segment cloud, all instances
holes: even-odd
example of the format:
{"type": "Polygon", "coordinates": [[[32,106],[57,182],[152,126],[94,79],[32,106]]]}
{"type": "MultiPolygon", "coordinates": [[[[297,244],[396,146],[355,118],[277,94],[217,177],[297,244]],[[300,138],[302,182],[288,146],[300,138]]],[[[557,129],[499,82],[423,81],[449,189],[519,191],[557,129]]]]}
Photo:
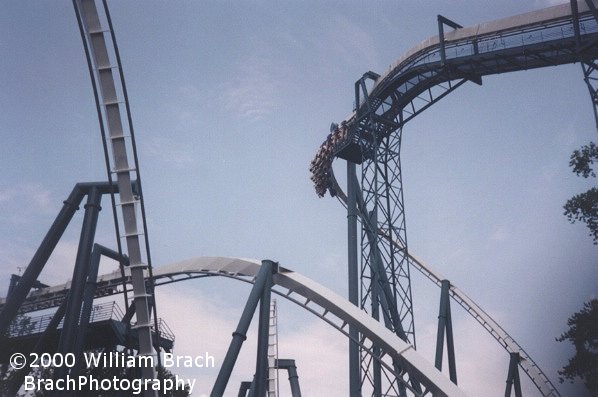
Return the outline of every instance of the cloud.
{"type": "MultiPolygon", "coordinates": [[[[312,321],[306,321],[306,325],[291,332],[279,334],[279,357],[294,359],[296,363],[302,394],[307,395],[348,395],[347,369],[348,365],[348,339],[338,331],[327,324],[312,318],[312,321]]],[[[279,371],[280,396],[291,396],[287,374],[279,371]]],[[[283,320],[290,313],[281,313],[280,316],[283,320]]]]}
{"type": "Polygon", "coordinates": [[[71,280],[74,268],[78,247],[78,241],[62,238],[55,248],[39,278],[39,280],[45,284],[52,285],[56,285],[61,284],[68,280],[71,280]]]}
{"type": "MultiPolygon", "coordinates": [[[[57,285],[62,284],[66,281],[71,279],[78,247],[77,241],[63,238],[57,245],[37,280],[48,285],[57,285]]],[[[22,275],[34,255],[37,245],[24,247],[21,243],[18,243],[0,240],[0,255],[3,259],[3,263],[0,269],[0,276],[5,280],[9,280],[11,274],[15,274],[22,275]]],[[[7,290],[8,282],[0,287],[0,296],[5,296],[7,290]]]]}
{"type": "Polygon", "coordinates": [[[326,26],[324,31],[308,32],[306,38],[310,51],[315,51],[318,55],[318,61],[322,66],[318,67],[318,73],[338,73],[338,65],[342,65],[342,69],[353,68],[361,71],[363,68],[363,60],[367,59],[369,65],[373,65],[378,64],[380,58],[374,38],[363,29],[359,27],[357,23],[340,14],[335,14],[331,21],[326,26]],[[331,67],[337,64],[337,67],[331,67]]]}
{"type": "Polygon", "coordinates": [[[221,99],[229,111],[237,114],[241,117],[245,119],[253,122],[261,120],[273,112],[276,106],[276,100],[280,87],[278,82],[274,77],[276,70],[274,63],[270,61],[265,57],[261,57],[254,55],[250,55],[241,61],[236,68],[237,70],[233,79],[225,84],[221,99]]]}
{"type": "Polygon", "coordinates": [[[535,0],[535,6],[539,8],[543,8],[557,5],[562,4],[569,3],[569,1],[565,0],[535,0]]]}
{"type": "MultiPolygon", "coordinates": [[[[240,302],[236,308],[226,304],[224,300],[219,301],[214,299],[204,292],[195,290],[191,291],[179,283],[177,287],[169,286],[160,287],[157,291],[157,301],[158,315],[166,320],[176,337],[174,355],[203,355],[207,352],[211,356],[215,358],[215,368],[170,368],[172,373],[192,379],[196,379],[196,385],[194,395],[209,395],[225,355],[242,310],[244,302],[240,302]]],[[[249,337],[244,344],[235,370],[227,388],[227,394],[235,396],[241,380],[248,380],[241,377],[254,373],[249,369],[253,366],[249,352],[255,352],[255,337],[249,337]]]]}
{"type": "Polygon", "coordinates": [[[55,211],[56,200],[54,200],[51,190],[47,189],[40,184],[36,183],[22,183],[9,186],[0,187],[0,202],[5,209],[12,204],[18,203],[22,207],[27,207],[27,214],[19,213],[18,216],[10,212],[5,210],[4,214],[11,223],[16,224],[22,224],[30,221],[33,215],[38,214],[46,214],[55,211]]]}
{"type": "Polygon", "coordinates": [[[328,42],[333,44],[329,49],[332,53],[341,63],[348,64],[352,64],[356,62],[361,65],[363,64],[362,60],[367,59],[370,64],[374,64],[379,58],[375,41],[367,32],[356,25],[356,23],[343,16],[338,14],[330,25],[332,28],[328,42]]]}
{"type": "Polygon", "coordinates": [[[507,240],[509,236],[509,234],[508,230],[504,227],[496,227],[490,236],[490,240],[494,242],[503,242],[507,240]]]}
{"type": "Polygon", "coordinates": [[[145,153],[161,162],[167,163],[178,168],[182,168],[190,164],[194,163],[195,159],[190,149],[190,147],[173,140],[159,137],[152,137],[144,147],[145,153]]]}

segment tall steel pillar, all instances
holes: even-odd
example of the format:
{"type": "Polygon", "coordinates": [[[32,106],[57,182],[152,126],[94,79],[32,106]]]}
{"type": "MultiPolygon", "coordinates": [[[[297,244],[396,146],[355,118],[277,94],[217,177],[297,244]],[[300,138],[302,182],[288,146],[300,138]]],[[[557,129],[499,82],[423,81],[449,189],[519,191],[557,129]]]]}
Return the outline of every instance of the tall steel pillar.
{"type": "MultiPolygon", "coordinates": [[[[348,244],[348,297],[350,302],[356,306],[359,306],[359,276],[357,226],[357,193],[358,185],[355,178],[356,168],[356,164],[347,160],[347,196],[348,244]]],[[[350,397],[361,396],[360,355],[358,341],[359,335],[357,330],[354,325],[349,325],[349,378],[350,382],[349,387],[350,397]]]]}
{"type": "Polygon", "coordinates": [[[371,214],[371,218],[376,219],[375,231],[385,231],[387,237],[375,232],[375,246],[369,242],[366,231],[362,223],[361,268],[361,306],[365,309],[371,305],[367,304],[371,297],[371,280],[369,275],[372,265],[370,251],[377,250],[382,260],[397,306],[403,328],[410,343],[415,344],[415,335],[413,315],[409,263],[407,253],[407,243],[400,160],[399,155],[401,139],[400,130],[396,133],[388,136],[374,148],[374,158],[364,160],[362,167],[361,184],[366,208],[371,214]],[[400,244],[392,244],[391,241],[396,241],[400,244]]]}
{"type": "Polygon", "coordinates": [[[446,280],[441,280],[441,292],[438,322],[437,339],[435,361],[435,365],[437,369],[442,370],[444,343],[444,337],[446,332],[447,352],[450,378],[453,383],[457,384],[456,362],[455,357],[452,323],[452,319],[450,305],[450,298],[449,294],[450,288],[450,281],[446,280]]]}
{"type": "Polygon", "coordinates": [[[596,126],[598,131],[598,66],[595,61],[585,61],[581,63],[582,70],[585,81],[589,91],[594,113],[596,126]]]}
{"type": "MultiPolygon", "coordinates": [[[[359,143],[362,156],[361,173],[361,193],[362,201],[360,211],[370,222],[362,221],[361,242],[361,264],[359,272],[360,288],[360,308],[373,315],[379,310],[379,318],[385,320],[386,326],[407,342],[415,345],[415,334],[407,243],[400,154],[402,131],[397,120],[389,120],[376,113],[375,109],[380,105],[368,96],[367,80],[375,80],[379,76],[372,72],[367,72],[355,85],[355,110],[359,111],[357,127],[352,133],[357,135],[356,139],[359,143]]],[[[381,394],[403,395],[404,391],[399,386],[399,382],[380,376],[380,366],[374,364],[374,359],[368,352],[361,351],[361,384],[369,383],[374,395],[381,394]],[[380,389],[379,379],[388,379],[380,389]]]]}
{"type": "MultiPolygon", "coordinates": [[[[266,279],[260,299],[258,335],[258,340],[254,386],[250,392],[250,397],[266,397],[268,378],[268,351],[270,310],[271,298],[272,276],[271,270],[266,273],[266,279]]],[[[274,264],[270,261],[264,261],[263,263],[268,262],[268,265],[261,265],[271,269],[274,264]]]]}
{"type": "Polygon", "coordinates": [[[519,374],[518,370],[518,366],[521,359],[519,353],[510,353],[510,360],[507,380],[506,382],[505,397],[510,397],[512,389],[515,388],[515,397],[522,397],[522,393],[519,374]]]}
{"type": "MultiPolygon", "coordinates": [[[[85,206],[85,212],[73,274],[71,283],[71,287],[67,295],[63,327],[60,335],[57,352],[63,355],[63,356],[70,352],[75,352],[75,347],[76,337],[80,326],[81,312],[87,278],[90,271],[92,246],[93,247],[99,214],[102,195],[98,188],[94,186],[90,188],[87,202],[85,206]]],[[[68,374],[77,372],[77,369],[64,366],[56,369],[54,373],[54,379],[65,379],[68,374]]],[[[75,391],[67,391],[62,394],[69,396],[75,395],[75,391]]]]}
{"type": "Polygon", "coordinates": [[[72,191],[56,218],[20,279],[18,284],[13,288],[7,298],[6,303],[0,312],[0,335],[4,334],[17,314],[18,310],[29,292],[36,282],[38,277],[69,223],[86,193],[82,184],[76,184],[72,191]]]}
{"type": "MultiPolygon", "coordinates": [[[[100,210],[101,194],[96,187],[92,187],[88,195],[88,199],[85,208],[85,212],[71,285],[67,298],[67,303],[63,328],[60,336],[58,352],[64,354],[73,351],[81,313],[81,309],[86,281],[91,261],[91,253],[94,241],[97,223],[100,210]]],[[[64,366],[58,373],[67,373],[68,369],[64,366]]]]}
{"type": "MultiPolygon", "coordinates": [[[[108,178],[110,182],[115,178],[118,189],[118,201],[113,194],[112,199],[115,228],[119,233],[118,244],[125,243],[133,289],[133,298],[135,305],[136,327],[139,343],[138,355],[151,357],[151,362],[160,362],[159,354],[155,353],[152,338],[152,327],[158,328],[155,310],[151,259],[138,159],[134,132],[122,65],[106,0],[102,1],[101,17],[95,0],[72,0],[82,39],[92,83],[104,149],[108,178]],[[146,288],[145,272],[149,274],[149,288],[146,288]],[[117,214],[116,206],[120,206],[120,219],[117,214]],[[137,187],[133,189],[132,183],[135,178],[137,187]],[[154,308],[153,322],[150,307],[154,308]],[[128,123],[122,123],[125,116],[128,123]]],[[[156,377],[155,369],[151,366],[142,366],[141,371],[142,379],[152,379],[156,377]]],[[[157,397],[156,390],[144,390],[144,397],[157,397]]]]}
{"type": "MultiPolygon", "coordinates": [[[[272,281],[272,273],[278,272],[278,265],[270,260],[263,260],[262,265],[256,277],[254,285],[247,300],[236,330],[232,334],[233,337],[230,344],[211,392],[210,397],[219,397],[223,395],[226,388],[243,343],[246,339],[246,334],[259,302],[260,304],[260,318],[265,321],[260,321],[262,328],[260,334],[264,339],[258,347],[258,353],[261,352],[258,356],[258,361],[256,364],[256,371],[260,365],[265,369],[261,370],[265,375],[267,368],[267,349],[268,323],[270,292],[272,281]],[[261,357],[265,362],[259,363],[261,357]],[[265,350],[263,347],[265,341],[265,350]]],[[[257,381],[264,383],[263,388],[265,391],[265,379],[260,379],[256,377],[257,381]]]]}
{"type": "MultiPolygon", "coordinates": [[[[589,92],[592,103],[596,127],[598,131],[598,66],[596,60],[583,55],[583,49],[587,44],[582,41],[580,31],[579,11],[578,8],[577,0],[572,0],[570,1],[573,20],[573,28],[576,41],[576,48],[580,58],[583,77],[589,92]]],[[[598,21],[598,10],[591,0],[586,0],[586,3],[592,12],[596,20],[598,21]]]]}
{"type": "Polygon", "coordinates": [[[275,365],[277,369],[286,369],[288,372],[288,376],[291,389],[291,397],[301,397],[301,394],[296,365],[295,360],[291,359],[276,359],[275,365]]]}

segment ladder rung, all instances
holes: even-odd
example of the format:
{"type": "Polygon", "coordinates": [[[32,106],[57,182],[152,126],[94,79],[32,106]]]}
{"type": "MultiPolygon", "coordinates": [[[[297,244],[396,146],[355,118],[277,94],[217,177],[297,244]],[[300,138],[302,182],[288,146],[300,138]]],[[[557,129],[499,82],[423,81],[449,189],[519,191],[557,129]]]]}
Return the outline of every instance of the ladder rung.
{"type": "MultiPolygon", "coordinates": [[[[152,295],[148,293],[145,293],[143,294],[134,295],[132,298],[132,300],[133,300],[137,298],[150,298],[152,295]]],[[[152,323],[151,325],[153,325],[152,323]]]]}
{"type": "Polygon", "coordinates": [[[120,202],[115,204],[118,206],[122,206],[126,205],[135,204],[139,203],[139,200],[134,199],[134,200],[120,202]]]}
{"type": "Polygon", "coordinates": [[[125,238],[137,236],[141,236],[145,234],[141,232],[136,232],[134,233],[130,233],[122,235],[121,234],[121,238],[125,238]]]}
{"type": "Polygon", "coordinates": [[[145,324],[145,325],[137,323],[137,324],[131,326],[132,329],[135,329],[149,327],[151,328],[154,325],[151,323],[145,324]]]}
{"type": "Polygon", "coordinates": [[[94,30],[89,30],[89,34],[92,35],[102,34],[110,31],[107,29],[92,29],[94,30]]]}
{"type": "Polygon", "coordinates": [[[108,137],[113,140],[117,139],[121,139],[130,138],[130,135],[117,135],[113,136],[108,137]]]}
{"type": "Polygon", "coordinates": [[[113,168],[112,173],[118,174],[119,173],[123,173],[127,172],[136,171],[136,168],[134,167],[128,167],[130,168],[114,169],[113,168]]]}
{"type": "Polygon", "coordinates": [[[96,67],[96,70],[99,71],[114,69],[118,69],[118,66],[110,65],[104,65],[96,67]]]}
{"type": "Polygon", "coordinates": [[[145,269],[148,267],[147,264],[141,263],[136,264],[127,266],[132,269],[140,268],[145,269]]]}
{"type": "Polygon", "coordinates": [[[125,103],[123,101],[115,100],[113,101],[108,101],[103,103],[103,106],[108,106],[121,104],[125,103]]]}

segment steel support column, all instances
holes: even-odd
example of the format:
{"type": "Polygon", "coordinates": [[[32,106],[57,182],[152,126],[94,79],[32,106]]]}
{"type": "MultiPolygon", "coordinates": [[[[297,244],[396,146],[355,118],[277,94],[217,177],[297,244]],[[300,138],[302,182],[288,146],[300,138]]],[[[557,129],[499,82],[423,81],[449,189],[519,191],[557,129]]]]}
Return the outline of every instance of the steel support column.
{"type": "MultiPolygon", "coordinates": [[[[94,242],[102,195],[96,187],[91,187],[88,195],[79,243],[70,289],[68,293],[63,327],[61,332],[57,351],[64,356],[68,353],[75,353],[75,344],[80,322],[81,311],[86,280],[90,269],[91,250],[94,242]]],[[[56,369],[54,376],[55,379],[65,379],[68,374],[72,371],[77,372],[75,368],[70,369],[64,366],[56,369]]],[[[74,395],[74,391],[63,393],[66,395],[74,395]]]]}
{"type": "Polygon", "coordinates": [[[522,393],[519,374],[518,367],[520,360],[520,355],[517,353],[510,353],[510,360],[507,380],[506,382],[505,397],[510,397],[513,385],[515,389],[515,397],[522,397],[522,393]]]}
{"type": "MultiPolygon", "coordinates": [[[[355,177],[356,171],[356,164],[347,160],[347,211],[348,233],[348,297],[350,302],[356,306],[359,306],[359,280],[357,228],[357,182],[355,177]]],[[[356,329],[353,325],[349,325],[349,393],[351,397],[360,396],[361,392],[360,358],[359,347],[358,343],[359,335],[356,329]]]]}
{"type": "Polygon", "coordinates": [[[301,394],[295,360],[291,359],[277,359],[275,365],[276,363],[276,368],[281,369],[285,369],[288,371],[288,375],[291,389],[291,397],[301,397],[301,394]]]}
{"type": "Polygon", "coordinates": [[[58,352],[65,354],[73,351],[77,330],[79,323],[84,290],[90,265],[91,252],[94,240],[99,213],[101,209],[100,205],[101,201],[101,194],[96,187],[92,187],[88,195],[88,199],[85,208],[85,212],[73,274],[70,291],[67,296],[67,303],[64,321],[59,343],[58,352]]]}
{"type": "Polygon", "coordinates": [[[219,397],[223,395],[243,343],[246,339],[246,334],[258,304],[263,294],[264,288],[271,279],[274,265],[272,261],[264,260],[256,278],[255,283],[248,298],[237,327],[232,335],[233,337],[210,395],[212,397],[219,397]]]}
{"type": "Polygon", "coordinates": [[[244,381],[242,382],[241,382],[239,390],[238,397],[246,397],[247,395],[247,393],[250,389],[252,384],[253,383],[248,381],[244,381]]]}
{"type": "MultiPolygon", "coordinates": [[[[272,281],[272,270],[266,274],[266,278],[260,299],[258,339],[255,376],[252,389],[250,393],[250,397],[264,397],[267,391],[268,359],[269,326],[270,316],[270,304],[272,281]]],[[[271,269],[275,264],[270,261],[262,261],[262,267],[268,262],[267,267],[271,269]]]]}
{"type": "MultiPolygon", "coordinates": [[[[128,259],[117,252],[99,244],[94,244],[91,254],[91,258],[84,291],[79,325],[77,331],[73,352],[78,359],[77,362],[81,364],[81,360],[92,308],[97,284],[97,277],[99,265],[102,255],[119,262],[120,266],[124,266],[128,265],[128,259]]],[[[80,366],[75,366],[72,372],[73,376],[77,375],[80,366]]]]}
{"type": "Polygon", "coordinates": [[[444,343],[444,336],[446,332],[447,353],[448,357],[449,371],[449,376],[452,382],[457,384],[456,364],[455,357],[453,335],[449,293],[450,289],[450,282],[447,280],[442,280],[441,285],[441,293],[438,320],[437,341],[436,345],[435,366],[440,370],[442,370],[444,343]]]}
{"type": "Polygon", "coordinates": [[[582,61],[581,66],[583,74],[583,77],[589,92],[595,118],[595,124],[598,131],[598,66],[594,60],[589,60],[587,61],[582,61]]]}
{"type": "Polygon", "coordinates": [[[444,29],[444,25],[450,26],[454,29],[458,29],[463,28],[462,26],[441,15],[437,15],[438,26],[439,34],[440,54],[441,60],[441,65],[445,65],[446,61],[445,42],[444,29]]]}
{"type": "MultiPolygon", "coordinates": [[[[373,391],[372,395],[375,397],[381,397],[382,393],[381,363],[378,359],[373,359],[372,365],[373,379],[373,391]]],[[[378,285],[379,281],[375,274],[372,274],[372,280],[375,280],[372,283],[372,301],[371,299],[372,307],[372,311],[371,313],[372,317],[378,321],[380,320],[379,307],[380,306],[379,301],[379,290],[378,285]]],[[[372,352],[374,357],[380,357],[381,352],[379,346],[373,346],[372,352]]]]}
{"type": "MultiPolygon", "coordinates": [[[[402,187],[399,153],[401,140],[400,128],[392,134],[385,133],[398,129],[398,121],[386,118],[376,111],[381,105],[378,99],[369,96],[366,80],[375,80],[380,76],[369,71],[355,83],[356,124],[353,131],[357,136],[362,156],[360,196],[360,211],[369,222],[362,221],[360,283],[360,307],[371,314],[376,305],[373,301],[374,281],[371,274],[377,274],[379,281],[377,285],[378,298],[380,305],[380,319],[384,319],[388,327],[404,339],[415,345],[409,266],[406,248],[406,237],[402,187]],[[388,236],[383,237],[377,232],[383,229],[388,236]],[[399,246],[391,242],[398,241],[399,246]]],[[[372,357],[366,352],[362,352],[361,382],[368,380],[375,396],[378,392],[378,376],[370,371],[377,371],[378,365],[371,365],[372,357]]],[[[402,394],[396,382],[389,379],[382,387],[381,394],[402,394]]]]}
{"type": "Polygon", "coordinates": [[[38,277],[77,209],[85,194],[85,191],[80,184],[76,184],[53,223],[20,279],[18,283],[7,297],[7,301],[0,313],[0,335],[4,334],[15,317],[19,308],[24,301],[27,295],[37,280],[38,277]]]}

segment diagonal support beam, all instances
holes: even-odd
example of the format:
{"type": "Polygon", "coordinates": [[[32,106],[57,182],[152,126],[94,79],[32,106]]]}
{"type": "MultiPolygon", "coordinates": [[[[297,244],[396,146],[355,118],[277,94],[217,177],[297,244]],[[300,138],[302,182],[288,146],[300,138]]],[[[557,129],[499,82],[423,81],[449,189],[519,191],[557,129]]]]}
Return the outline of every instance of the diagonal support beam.
{"type": "MultiPolygon", "coordinates": [[[[377,231],[374,225],[377,225],[376,215],[372,213],[366,216],[367,212],[365,201],[361,189],[355,188],[356,201],[357,207],[361,213],[362,225],[370,244],[372,283],[371,287],[375,292],[376,298],[382,309],[383,317],[386,327],[391,330],[404,341],[409,342],[403,327],[401,320],[384,266],[379,251],[376,237],[377,231]]],[[[410,382],[416,391],[421,392],[421,386],[415,377],[410,376],[410,382]]],[[[347,176],[349,181],[355,185],[354,186],[359,187],[356,172],[347,176]]],[[[393,360],[393,365],[397,374],[402,372],[401,365],[393,360]]],[[[405,395],[406,391],[403,384],[399,382],[399,392],[400,396],[405,395]]],[[[376,373],[373,377],[377,377],[376,373]]]]}
{"type": "Polygon", "coordinates": [[[449,376],[452,382],[457,384],[457,379],[454,346],[452,324],[450,304],[449,294],[450,288],[450,282],[447,280],[441,280],[441,292],[439,313],[435,362],[435,367],[442,371],[442,369],[444,342],[444,337],[446,332],[446,339],[449,370],[449,376]]]}
{"type": "Polygon", "coordinates": [[[79,206],[82,200],[92,187],[96,187],[103,194],[109,193],[117,187],[106,182],[94,182],[92,183],[80,183],[76,184],[63,206],[34,255],[17,284],[13,289],[7,299],[6,303],[0,312],[0,335],[4,334],[31,290],[35,285],[40,274],[79,206]]]}
{"type": "MultiPolygon", "coordinates": [[[[358,185],[356,175],[356,164],[347,160],[347,200],[348,244],[348,299],[354,306],[359,306],[359,278],[358,255],[357,224],[357,193],[358,185]]],[[[359,347],[358,343],[356,342],[359,338],[359,334],[355,326],[349,324],[349,394],[352,396],[361,395],[361,375],[359,347]]]]}
{"type": "Polygon", "coordinates": [[[63,327],[60,338],[58,352],[64,354],[73,351],[81,313],[81,308],[86,280],[90,270],[91,254],[93,244],[100,210],[101,195],[97,188],[92,188],[89,193],[87,202],[85,206],[85,213],[83,222],[72,280],[71,287],[67,296],[67,304],[63,327]]]}
{"type": "Polygon", "coordinates": [[[271,287],[272,273],[277,271],[277,265],[273,262],[268,260],[264,260],[257,276],[253,287],[248,298],[237,327],[232,335],[233,337],[210,395],[212,397],[219,397],[223,395],[229,380],[243,343],[247,338],[246,334],[249,327],[258,304],[262,298],[264,293],[264,289],[271,287]]]}
{"type": "Polygon", "coordinates": [[[459,29],[464,27],[441,15],[437,15],[439,35],[440,52],[441,60],[441,65],[444,66],[446,62],[445,38],[444,33],[444,24],[454,29],[459,29]]]}
{"type": "Polygon", "coordinates": [[[266,395],[267,387],[268,363],[269,319],[270,321],[270,307],[272,280],[272,270],[276,264],[270,261],[263,261],[262,263],[268,262],[268,266],[271,270],[266,273],[265,283],[262,289],[262,293],[260,298],[259,319],[257,352],[255,376],[253,384],[255,386],[250,392],[250,397],[263,397],[266,395]]]}
{"type": "Polygon", "coordinates": [[[519,353],[510,353],[510,360],[508,373],[508,377],[506,382],[505,397],[511,397],[511,392],[514,386],[516,397],[522,397],[522,393],[519,374],[518,365],[521,359],[519,353]]]}

